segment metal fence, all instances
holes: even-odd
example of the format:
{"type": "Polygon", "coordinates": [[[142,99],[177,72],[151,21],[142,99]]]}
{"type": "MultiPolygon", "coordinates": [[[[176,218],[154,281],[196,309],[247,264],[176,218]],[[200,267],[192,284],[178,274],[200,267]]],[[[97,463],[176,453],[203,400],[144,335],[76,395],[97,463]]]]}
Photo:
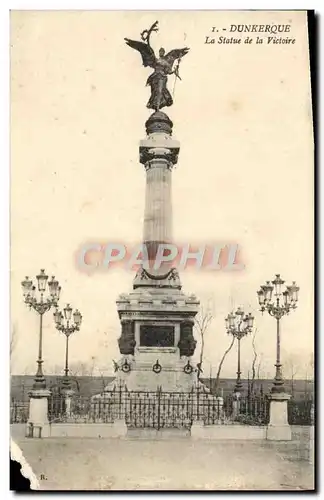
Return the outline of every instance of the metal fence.
{"type": "Polygon", "coordinates": [[[288,401],[288,423],[291,425],[314,425],[314,402],[311,400],[307,400],[297,401],[293,399],[288,401]]]}
{"type": "MultiPolygon", "coordinates": [[[[160,390],[149,392],[118,390],[105,392],[98,396],[92,397],[86,397],[78,395],[68,398],[64,394],[54,395],[48,399],[48,416],[51,423],[67,422],[76,423],[112,423],[118,419],[124,419],[128,427],[135,428],[190,428],[193,422],[199,421],[207,425],[243,424],[248,425],[267,425],[269,421],[269,398],[261,392],[257,394],[242,396],[238,399],[231,395],[224,398],[220,398],[205,392],[197,391],[186,393],[165,392],[160,390]]],[[[312,425],[314,421],[314,405],[312,400],[296,401],[292,399],[288,403],[288,421],[290,425],[312,425]]],[[[10,409],[10,423],[26,423],[28,418],[29,403],[12,399],[10,409]]]]}
{"type": "Polygon", "coordinates": [[[268,422],[269,412],[269,403],[266,396],[262,394],[244,397],[237,399],[232,396],[228,396],[224,399],[201,391],[181,392],[165,392],[160,389],[151,392],[119,390],[105,392],[98,396],[91,398],[78,396],[68,399],[61,395],[51,397],[49,401],[49,422],[113,423],[117,419],[124,419],[128,427],[135,428],[141,427],[146,428],[190,428],[194,421],[201,421],[206,425],[239,423],[251,425],[264,425],[268,422]]]}

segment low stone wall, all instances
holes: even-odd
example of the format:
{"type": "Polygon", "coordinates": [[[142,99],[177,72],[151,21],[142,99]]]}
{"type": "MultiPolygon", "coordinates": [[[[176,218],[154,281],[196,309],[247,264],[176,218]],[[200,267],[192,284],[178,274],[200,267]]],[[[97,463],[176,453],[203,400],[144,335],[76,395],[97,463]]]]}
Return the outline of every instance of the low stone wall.
{"type": "Polygon", "coordinates": [[[261,440],[266,439],[266,426],[251,426],[239,424],[239,425],[231,424],[233,425],[204,425],[194,424],[191,429],[191,436],[196,439],[221,440],[227,439],[228,440],[261,440]]]}
{"type": "MultiPolygon", "coordinates": [[[[165,429],[158,431],[154,429],[128,429],[123,422],[118,421],[114,424],[64,423],[56,423],[48,426],[48,437],[67,438],[105,438],[148,439],[148,440],[189,438],[193,439],[210,440],[266,440],[266,426],[228,425],[214,425],[206,426],[198,424],[194,424],[190,431],[187,429],[165,429]]],[[[292,439],[289,443],[285,442],[281,444],[275,443],[276,446],[282,446],[288,451],[293,452],[297,459],[301,460],[305,460],[314,465],[314,426],[291,426],[292,434],[292,439]]],[[[11,424],[11,435],[13,439],[19,441],[25,438],[26,434],[26,424],[11,424]]]]}
{"type": "Polygon", "coordinates": [[[125,423],[118,421],[112,424],[107,423],[97,424],[81,423],[77,424],[69,423],[59,423],[53,424],[49,426],[49,437],[68,437],[91,438],[104,438],[125,437],[127,429],[125,423]]]}
{"type": "Polygon", "coordinates": [[[167,428],[159,430],[152,428],[127,428],[127,438],[134,439],[145,439],[150,440],[169,439],[190,438],[191,434],[189,429],[183,428],[167,428]]]}

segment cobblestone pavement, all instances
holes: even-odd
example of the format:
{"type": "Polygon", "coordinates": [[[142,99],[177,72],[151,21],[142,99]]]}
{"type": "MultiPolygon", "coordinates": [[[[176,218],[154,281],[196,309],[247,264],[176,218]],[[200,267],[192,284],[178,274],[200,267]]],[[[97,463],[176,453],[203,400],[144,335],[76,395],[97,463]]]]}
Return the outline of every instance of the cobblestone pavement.
{"type": "Polygon", "coordinates": [[[294,443],[278,443],[262,441],[194,441],[189,438],[166,440],[148,440],[73,438],[50,438],[46,440],[29,439],[12,432],[12,437],[21,449],[27,461],[40,481],[43,490],[187,490],[191,489],[202,490],[313,490],[313,467],[305,460],[299,460],[294,443]]]}

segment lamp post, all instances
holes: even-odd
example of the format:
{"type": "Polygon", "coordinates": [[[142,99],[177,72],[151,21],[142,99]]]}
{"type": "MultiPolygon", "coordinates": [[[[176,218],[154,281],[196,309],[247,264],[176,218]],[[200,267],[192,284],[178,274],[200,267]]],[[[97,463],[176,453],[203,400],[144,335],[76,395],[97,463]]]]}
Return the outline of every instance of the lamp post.
{"type": "Polygon", "coordinates": [[[70,388],[68,359],[69,353],[69,339],[70,335],[76,331],[79,331],[81,326],[82,321],[82,317],[81,313],[77,310],[74,311],[73,316],[73,323],[71,322],[72,314],[72,309],[68,303],[63,311],[64,311],[64,314],[57,309],[54,313],[54,319],[56,327],[58,331],[63,332],[66,337],[65,363],[63,385],[66,390],[70,388]]]}
{"type": "Polygon", "coordinates": [[[36,276],[37,281],[38,291],[40,295],[38,300],[35,296],[36,288],[33,284],[32,280],[27,276],[21,283],[23,290],[24,300],[30,309],[34,309],[40,316],[39,338],[37,366],[38,365],[33,388],[35,390],[42,389],[46,389],[46,381],[42,369],[43,360],[42,357],[43,329],[43,315],[50,310],[52,306],[57,307],[61,289],[57,280],[56,281],[54,275],[49,282],[44,269],[41,269],[40,273],[36,276]],[[46,299],[44,296],[45,292],[48,284],[49,295],[46,299]]]}
{"type": "Polygon", "coordinates": [[[275,278],[272,282],[268,281],[260,289],[257,293],[261,312],[267,311],[270,315],[276,319],[277,326],[276,347],[276,372],[273,386],[271,390],[272,393],[285,393],[284,382],[282,374],[281,354],[280,345],[280,320],[284,315],[288,315],[290,311],[296,309],[297,305],[299,288],[294,280],[290,286],[286,286],[286,290],[282,292],[281,288],[285,282],[280,276],[280,274],[276,274],[275,278]],[[271,298],[274,290],[274,299],[271,298]]]}
{"type": "Polygon", "coordinates": [[[254,318],[251,313],[245,314],[243,310],[239,307],[235,313],[233,312],[229,313],[225,320],[226,329],[228,334],[234,336],[237,340],[238,347],[237,354],[238,352],[237,367],[237,375],[236,384],[234,389],[234,393],[241,394],[243,386],[241,379],[241,359],[240,349],[241,339],[245,336],[252,331],[253,326],[254,318]]]}

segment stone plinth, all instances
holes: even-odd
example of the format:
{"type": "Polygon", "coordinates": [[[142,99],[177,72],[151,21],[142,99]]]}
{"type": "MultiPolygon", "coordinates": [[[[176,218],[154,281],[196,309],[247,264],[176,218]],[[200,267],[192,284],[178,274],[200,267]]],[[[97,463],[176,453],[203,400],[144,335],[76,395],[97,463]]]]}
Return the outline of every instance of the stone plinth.
{"type": "Polygon", "coordinates": [[[112,438],[122,439],[126,436],[127,430],[125,423],[117,424],[119,423],[56,423],[49,426],[49,432],[48,437],[52,437],[63,438],[63,437],[74,438],[112,438]]]}
{"type": "Polygon", "coordinates": [[[287,441],[291,440],[291,429],[288,423],[288,400],[290,399],[290,395],[283,393],[272,393],[270,403],[270,420],[269,424],[267,428],[267,439],[275,441],[287,441]]]}
{"type": "Polygon", "coordinates": [[[52,393],[46,389],[38,389],[30,391],[29,410],[29,417],[27,422],[26,435],[29,437],[47,437],[49,434],[48,409],[48,399],[52,393]]]}
{"type": "Polygon", "coordinates": [[[191,436],[193,439],[220,440],[264,440],[266,437],[266,428],[261,426],[237,425],[233,424],[225,425],[203,425],[202,423],[196,422],[191,426],[191,436]]]}

